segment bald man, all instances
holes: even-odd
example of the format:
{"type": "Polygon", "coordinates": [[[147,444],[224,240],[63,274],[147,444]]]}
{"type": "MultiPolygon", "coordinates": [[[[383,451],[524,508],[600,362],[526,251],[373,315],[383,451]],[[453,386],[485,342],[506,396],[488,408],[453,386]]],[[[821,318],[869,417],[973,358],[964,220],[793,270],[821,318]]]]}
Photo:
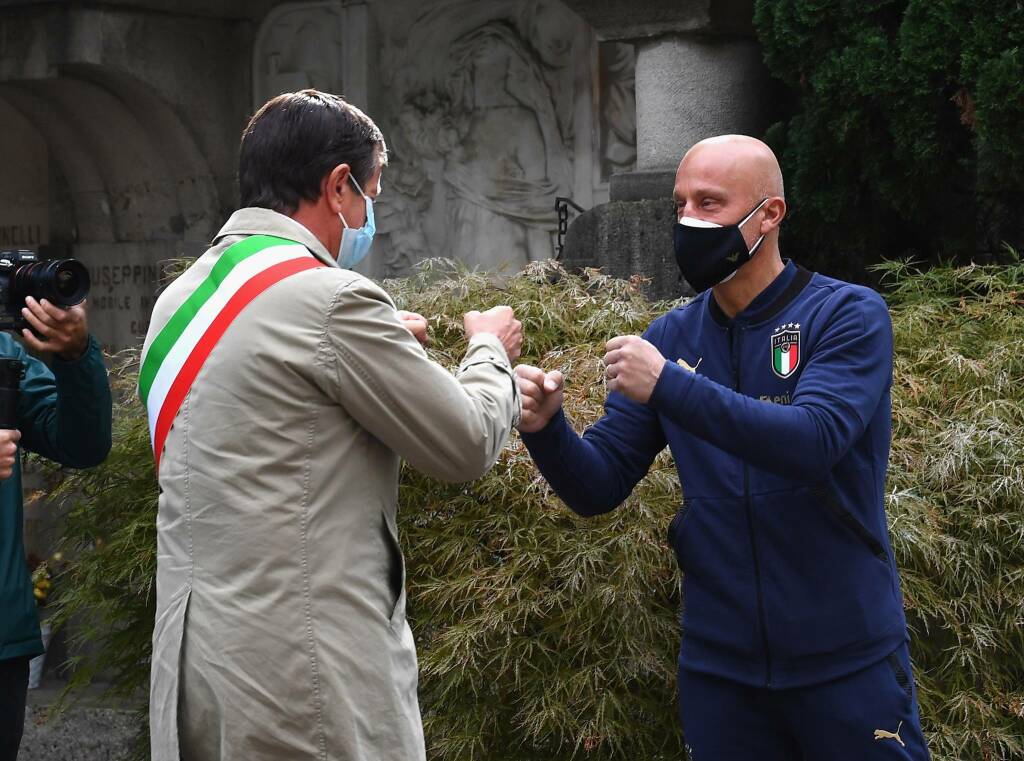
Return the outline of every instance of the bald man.
{"type": "Polygon", "coordinates": [[[883,500],[891,431],[892,331],[886,305],[874,291],[812,273],[781,257],[777,233],[786,213],[782,176],[772,150],[752,137],[726,136],[702,141],[684,155],[674,189],[678,222],[674,229],[677,263],[699,296],[655,321],[643,335],[610,339],[604,359],[609,392],[603,417],[580,438],[562,415],[562,374],[527,366],[516,368],[524,405],[519,431],[542,474],[572,510],[587,517],[614,510],[629,494],[660,451],[670,446],[686,498],[667,530],[683,574],[683,630],[678,677],[680,716],[690,757],[699,761],[847,761],[929,758],[919,719],[898,576],[889,542],[883,500]]]}

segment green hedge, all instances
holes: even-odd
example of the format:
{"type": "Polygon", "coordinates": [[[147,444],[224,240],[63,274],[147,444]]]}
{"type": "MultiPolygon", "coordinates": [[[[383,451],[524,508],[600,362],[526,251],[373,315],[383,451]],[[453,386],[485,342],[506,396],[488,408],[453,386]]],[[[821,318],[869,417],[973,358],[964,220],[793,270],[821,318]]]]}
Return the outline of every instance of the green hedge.
{"type": "MultiPolygon", "coordinates": [[[[439,761],[526,759],[679,759],[682,753],[674,706],[679,578],[663,535],[681,495],[670,459],[663,455],[627,504],[609,516],[585,521],[570,513],[540,479],[518,439],[512,439],[491,474],[469,486],[444,485],[406,469],[401,480],[400,530],[408,561],[410,614],[422,664],[421,699],[430,758],[439,761]]],[[[920,275],[899,264],[887,268],[898,353],[889,513],[892,538],[903,577],[925,723],[936,761],[1011,759],[1024,754],[1024,636],[1021,625],[1024,584],[1024,265],[939,269],[920,275]]],[[[114,451],[106,466],[66,478],[65,494],[84,493],[71,512],[65,542],[69,564],[58,603],[62,616],[76,616],[76,634],[93,642],[89,657],[79,660],[72,691],[101,670],[116,677],[114,686],[126,695],[145,688],[153,607],[155,490],[145,420],[136,401],[118,407],[114,451]]],[[[603,343],[615,334],[640,331],[668,305],[644,302],[635,283],[612,280],[591,272],[576,278],[546,263],[496,285],[481,276],[428,269],[416,280],[387,284],[403,306],[431,316],[435,358],[454,367],[464,347],[459,314],[469,309],[509,302],[523,319],[527,337],[523,359],[567,371],[567,411],[579,428],[598,418],[604,396],[600,362],[603,343]]],[[[130,363],[117,377],[123,391],[135,383],[130,363]]]]}
{"type": "Polygon", "coordinates": [[[755,23],[768,67],[791,90],[793,102],[787,119],[770,130],[767,139],[781,155],[792,214],[785,233],[787,250],[822,270],[863,279],[865,263],[904,256],[910,250],[933,259],[958,255],[978,262],[1002,250],[1004,241],[1020,247],[1024,241],[1024,139],[1024,6],[1016,0],[861,0],[857,2],[823,2],[819,0],[756,0],[755,23]]]}

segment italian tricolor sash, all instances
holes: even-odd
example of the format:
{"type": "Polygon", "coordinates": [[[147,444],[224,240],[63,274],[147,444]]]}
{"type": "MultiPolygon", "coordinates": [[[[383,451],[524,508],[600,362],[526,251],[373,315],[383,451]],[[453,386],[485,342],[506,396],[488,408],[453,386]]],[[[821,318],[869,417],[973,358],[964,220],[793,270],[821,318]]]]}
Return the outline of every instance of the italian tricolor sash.
{"type": "Polygon", "coordinates": [[[273,285],[294,274],[324,265],[315,258],[305,246],[285,239],[263,235],[254,235],[234,244],[224,251],[208,275],[177,309],[149,346],[142,358],[139,379],[139,393],[147,409],[151,437],[157,469],[170,427],[192,385],[214,347],[238,314],[259,295],[273,285]]]}

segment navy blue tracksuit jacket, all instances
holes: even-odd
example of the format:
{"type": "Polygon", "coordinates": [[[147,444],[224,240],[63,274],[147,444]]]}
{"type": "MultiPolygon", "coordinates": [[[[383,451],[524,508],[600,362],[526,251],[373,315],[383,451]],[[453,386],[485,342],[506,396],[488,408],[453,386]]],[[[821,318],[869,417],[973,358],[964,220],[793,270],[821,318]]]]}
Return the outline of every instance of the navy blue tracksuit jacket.
{"type": "Polygon", "coordinates": [[[789,262],[780,276],[732,321],[721,312],[709,291],[658,319],[644,335],[668,360],[648,404],[637,404],[614,392],[607,397],[605,416],[579,438],[560,413],[542,431],[522,436],[539,469],[561,498],[578,514],[606,513],[622,502],[645,474],[657,453],[668,444],[677,465],[686,500],[669,526],[669,537],[685,579],[681,667],[757,687],[789,688],[816,684],[845,676],[884,659],[907,640],[898,579],[889,542],[883,502],[891,430],[890,401],[893,344],[890,319],[885,303],[874,291],[808,272],[789,262]],[[697,369],[695,373],[677,364],[678,359],[697,369]]]}

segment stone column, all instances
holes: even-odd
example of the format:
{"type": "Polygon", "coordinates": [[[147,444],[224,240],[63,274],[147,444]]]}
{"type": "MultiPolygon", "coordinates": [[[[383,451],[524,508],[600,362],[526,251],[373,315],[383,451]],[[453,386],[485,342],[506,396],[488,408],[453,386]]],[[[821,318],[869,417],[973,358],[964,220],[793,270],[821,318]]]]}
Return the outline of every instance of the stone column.
{"type": "Polygon", "coordinates": [[[611,176],[610,203],[593,208],[575,220],[567,233],[564,260],[570,267],[597,266],[610,274],[625,277],[638,273],[651,279],[650,296],[669,299],[683,294],[684,285],[679,279],[672,248],[674,210],[671,199],[675,171],[684,153],[697,141],[717,134],[738,133],[760,136],[767,126],[770,84],[752,28],[753,5],[750,0],[643,0],[629,4],[608,0],[568,0],[567,4],[594,28],[601,39],[631,42],[636,46],[637,167],[635,171],[611,176]]]}

